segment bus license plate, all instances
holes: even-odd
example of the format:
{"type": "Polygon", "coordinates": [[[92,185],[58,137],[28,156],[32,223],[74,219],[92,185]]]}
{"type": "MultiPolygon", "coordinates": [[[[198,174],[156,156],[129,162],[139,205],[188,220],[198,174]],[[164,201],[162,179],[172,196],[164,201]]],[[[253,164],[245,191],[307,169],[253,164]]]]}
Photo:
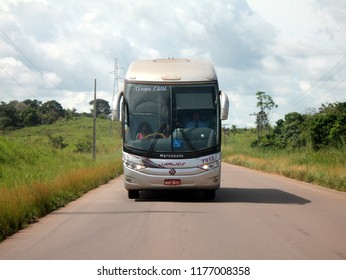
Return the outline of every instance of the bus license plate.
{"type": "Polygon", "coordinates": [[[165,179],[164,181],[164,185],[174,186],[179,185],[181,184],[181,180],[179,179],[165,179]]]}

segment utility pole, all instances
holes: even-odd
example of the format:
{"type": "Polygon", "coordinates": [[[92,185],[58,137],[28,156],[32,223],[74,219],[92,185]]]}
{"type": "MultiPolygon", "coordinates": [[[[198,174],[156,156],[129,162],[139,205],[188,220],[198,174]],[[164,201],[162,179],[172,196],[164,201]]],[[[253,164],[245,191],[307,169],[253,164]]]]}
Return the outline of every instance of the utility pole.
{"type": "Polygon", "coordinates": [[[93,112],[93,136],[92,153],[92,159],[95,160],[96,158],[96,79],[94,79],[94,95],[93,112]]]}
{"type": "Polygon", "coordinates": [[[259,145],[260,139],[259,126],[258,113],[252,113],[254,114],[250,114],[250,116],[256,116],[256,122],[257,138],[257,148],[259,145]]]}

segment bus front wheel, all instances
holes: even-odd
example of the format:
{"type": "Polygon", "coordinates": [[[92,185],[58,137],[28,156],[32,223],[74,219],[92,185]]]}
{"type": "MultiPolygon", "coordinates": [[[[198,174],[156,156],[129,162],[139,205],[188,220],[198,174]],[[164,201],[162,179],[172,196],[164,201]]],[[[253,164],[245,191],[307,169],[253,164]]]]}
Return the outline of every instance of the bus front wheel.
{"type": "Polygon", "coordinates": [[[128,190],[128,198],[131,199],[135,199],[139,198],[139,190],[128,190]]]}

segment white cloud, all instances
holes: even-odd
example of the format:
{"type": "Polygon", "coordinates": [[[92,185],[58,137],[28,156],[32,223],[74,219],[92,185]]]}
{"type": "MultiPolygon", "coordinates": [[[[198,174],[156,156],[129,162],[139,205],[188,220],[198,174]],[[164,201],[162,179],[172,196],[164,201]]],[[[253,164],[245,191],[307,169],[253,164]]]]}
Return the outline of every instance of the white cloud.
{"type": "Polygon", "coordinates": [[[63,93],[63,97],[59,100],[64,108],[68,108],[71,109],[76,108],[80,109],[76,111],[83,112],[88,112],[89,114],[91,106],[86,102],[85,101],[89,99],[92,100],[92,98],[88,92],[69,92],[67,91],[63,93]],[[87,97],[90,96],[89,98],[87,97]]]}
{"type": "Polygon", "coordinates": [[[273,118],[283,118],[285,113],[298,110],[303,111],[306,106],[318,106],[323,102],[346,101],[346,87],[344,82],[346,59],[339,63],[322,84],[317,81],[345,56],[344,46],[346,32],[344,27],[346,23],[345,6],[342,0],[321,0],[317,1],[301,0],[283,1],[253,0],[244,1],[234,0],[207,0],[175,1],[141,0],[66,1],[2,0],[0,6],[0,55],[3,69],[0,68],[0,102],[16,99],[36,98],[42,101],[56,100],[68,108],[77,108],[79,112],[84,110],[89,112],[89,102],[92,98],[93,80],[97,78],[98,94],[111,103],[113,84],[111,72],[116,57],[122,68],[127,68],[133,59],[165,57],[202,57],[212,59],[216,68],[221,88],[230,96],[231,104],[229,124],[244,126],[254,125],[253,119],[248,115],[256,110],[256,91],[264,91],[271,95],[279,107],[273,118]]]}
{"type": "Polygon", "coordinates": [[[56,73],[52,72],[43,72],[41,79],[43,82],[43,86],[48,89],[59,87],[59,83],[60,84],[62,80],[56,73]]]}

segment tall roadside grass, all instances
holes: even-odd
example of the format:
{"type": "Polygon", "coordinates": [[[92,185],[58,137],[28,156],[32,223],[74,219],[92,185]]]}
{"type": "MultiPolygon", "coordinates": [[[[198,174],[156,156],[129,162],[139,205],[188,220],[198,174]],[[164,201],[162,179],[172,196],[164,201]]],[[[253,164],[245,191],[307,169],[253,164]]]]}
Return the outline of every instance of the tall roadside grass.
{"type": "Polygon", "coordinates": [[[79,197],[88,191],[110,180],[122,172],[119,127],[111,130],[107,120],[97,120],[98,137],[97,142],[97,161],[92,161],[90,152],[76,153],[76,144],[80,139],[89,138],[88,134],[92,135],[91,120],[86,118],[64,123],[60,123],[50,126],[22,130],[0,136],[0,241],[31,223],[37,219],[79,197]],[[49,130],[49,135],[58,135],[62,137],[67,145],[65,149],[58,149],[51,147],[47,133],[41,132],[49,130]]]}
{"type": "Polygon", "coordinates": [[[225,136],[223,148],[223,160],[230,163],[281,175],[298,180],[315,184],[325,187],[335,189],[341,191],[346,191],[346,146],[342,149],[328,148],[319,151],[315,151],[307,149],[291,150],[279,150],[251,147],[251,142],[255,141],[257,136],[248,131],[233,135],[225,136]]]}

